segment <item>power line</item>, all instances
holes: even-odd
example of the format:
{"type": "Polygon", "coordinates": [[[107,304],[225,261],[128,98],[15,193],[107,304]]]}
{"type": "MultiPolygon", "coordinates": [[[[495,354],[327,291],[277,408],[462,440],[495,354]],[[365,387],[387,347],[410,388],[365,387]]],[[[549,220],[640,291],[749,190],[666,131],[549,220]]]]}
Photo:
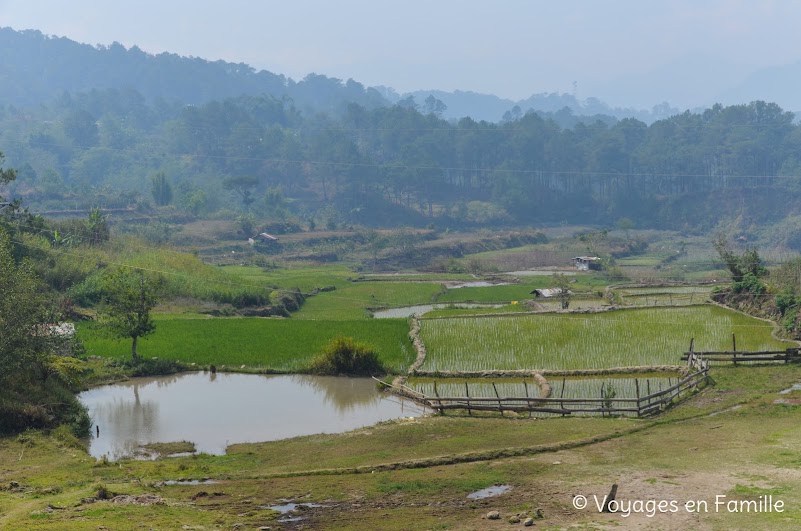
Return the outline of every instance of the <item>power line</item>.
{"type": "MultiPolygon", "coordinates": [[[[346,161],[333,161],[264,157],[253,157],[189,153],[165,154],[164,158],[175,160],[185,157],[213,160],[223,160],[283,164],[342,167],[349,168],[368,168],[386,170],[410,170],[456,172],[467,173],[536,175],[543,178],[556,177],[603,177],[647,179],[652,178],[742,179],[797,179],[801,180],[801,175],[784,175],[728,174],[710,175],[706,173],[696,173],[632,172],[621,172],[547,169],[482,168],[462,166],[417,165],[391,163],[373,163],[346,161]]],[[[75,149],[87,150],[96,149],[129,153],[137,153],[137,149],[87,146],[79,146],[75,149]]],[[[12,140],[6,143],[28,146],[32,144],[12,140]]],[[[62,147],[55,144],[37,143],[38,146],[62,147]]]]}

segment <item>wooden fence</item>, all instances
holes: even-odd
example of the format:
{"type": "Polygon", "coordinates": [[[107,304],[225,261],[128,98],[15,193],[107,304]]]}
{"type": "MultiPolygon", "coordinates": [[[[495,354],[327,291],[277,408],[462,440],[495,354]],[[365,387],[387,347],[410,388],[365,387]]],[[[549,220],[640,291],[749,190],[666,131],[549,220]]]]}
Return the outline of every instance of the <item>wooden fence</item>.
{"type": "Polygon", "coordinates": [[[764,351],[738,351],[736,347],[736,337],[732,333],[732,350],[726,351],[705,351],[695,352],[693,346],[693,341],[690,342],[690,349],[682,355],[681,359],[687,361],[691,355],[700,356],[708,362],[720,362],[731,363],[735,365],[739,363],[756,363],[779,362],[789,363],[801,361],[801,347],[793,347],[782,350],[764,351]]]}
{"type": "Polygon", "coordinates": [[[427,395],[403,385],[385,384],[398,394],[412,399],[440,413],[447,410],[465,410],[470,414],[475,411],[530,413],[539,413],[565,416],[570,415],[592,415],[613,416],[624,415],[641,417],[655,414],[661,411],[683,394],[697,388],[708,380],[709,363],[696,353],[692,353],[687,362],[688,366],[687,375],[668,387],[652,393],[646,388],[646,395],[641,395],[639,379],[635,379],[636,397],[628,398],[619,398],[610,393],[606,396],[602,385],[600,396],[591,398],[538,397],[520,396],[500,396],[494,382],[492,386],[496,397],[486,397],[470,396],[469,386],[465,383],[465,396],[441,396],[434,381],[434,395],[427,395]]]}

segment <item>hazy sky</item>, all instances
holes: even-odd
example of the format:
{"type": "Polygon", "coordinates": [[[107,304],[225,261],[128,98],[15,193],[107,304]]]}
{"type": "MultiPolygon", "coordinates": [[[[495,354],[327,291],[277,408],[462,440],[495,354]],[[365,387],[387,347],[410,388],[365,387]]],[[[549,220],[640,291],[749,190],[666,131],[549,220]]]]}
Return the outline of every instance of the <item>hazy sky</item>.
{"type": "Polygon", "coordinates": [[[572,92],[575,80],[579,97],[597,96],[617,104],[652,104],[664,100],[681,105],[699,104],[703,94],[722,88],[755,68],[797,62],[801,57],[798,26],[801,22],[801,2],[760,0],[575,0],[571,1],[503,0],[408,0],[396,2],[377,0],[125,0],[0,0],[0,26],[40,31],[92,44],[109,44],[115,41],[153,53],[168,51],[184,55],[246,63],[297,79],[314,72],[344,79],[352,78],[367,85],[388,85],[401,92],[419,89],[472,90],[517,99],[541,92],[572,92]]]}

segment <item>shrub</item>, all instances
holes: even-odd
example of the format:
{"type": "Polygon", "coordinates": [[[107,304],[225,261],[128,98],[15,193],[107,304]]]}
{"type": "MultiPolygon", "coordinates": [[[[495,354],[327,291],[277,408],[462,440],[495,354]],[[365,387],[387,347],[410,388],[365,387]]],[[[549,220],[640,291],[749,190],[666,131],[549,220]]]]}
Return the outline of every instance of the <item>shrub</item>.
{"type": "Polygon", "coordinates": [[[174,374],[180,372],[186,371],[189,367],[181,361],[155,358],[148,359],[144,358],[136,360],[127,359],[123,360],[115,360],[114,365],[124,367],[131,377],[156,376],[174,374]]]}
{"type": "Polygon", "coordinates": [[[732,289],[734,293],[748,293],[757,295],[764,294],[766,290],[766,286],[757,276],[749,272],[744,274],[741,281],[737,281],[732,284],[732,289]]]}
{"type": "Polygon", "coordinates": [[[322,353],[311,362],[310,371],[315,374],[332,375],[370,375],[386,373],[386,369],[382,365],[374,348],[366,344],[356,342],[353,338],[340,336],[335,338],[327,344],[322,353]]]}
{"type": "Polygon", "coordinates": [[[90,274],[81,282],[72,286],[67,292],[69,297],[77,304],[83,306],[90,306],[99,302],[102,298],[104,285],[103,280],[102,271],[98,270],[90,274]]]}
{"type": "Polygon", "coordinates": [[[795,327],[798,316],[798,311],[799,311],[797,307],[792,307],[785,310],[784,317],[782,321],[782,325],[787,332],[792,332],[795,327]]]}
{"type": "MultiPolygon", "coordinates": [[[[82,449],[83,445],[76,434],[74,428],[69,425],[63,424],[51,431],[51,436],[62,445],[68,447],[78,449],[82,449]]],[[[82,435],[88,432],[87,429],[82,435]]]]}
{"type": "Polygon", "coordinates": [[[98,484],[100,485],[95,486],[95,495],[96,499],[101,500],[107,500],[111,499],[117,495],[108,489],[106,485],[102,484],[98,484]]]}
{"type": "Polygon", "coordinates": [[[788,309],[798,305],[798,300],[794,294],[790,289],[786,289],[779,293],[775,295],[775,303],[778,309],[782,315],[785,315],[788,309]]]}

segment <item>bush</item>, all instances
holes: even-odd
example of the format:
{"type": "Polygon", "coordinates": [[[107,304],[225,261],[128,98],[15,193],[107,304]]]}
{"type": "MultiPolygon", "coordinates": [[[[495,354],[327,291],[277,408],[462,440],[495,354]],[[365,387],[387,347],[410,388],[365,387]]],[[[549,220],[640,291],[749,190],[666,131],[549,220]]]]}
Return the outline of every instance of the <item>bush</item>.
{"type": "Polygon", "coordinates": [[[786,289],[779,293],[775,295],[775,303],[779,312],[783,315],[791,308],[798,305],[799,302],[798,299],[790,289],[786,289]]]}
{"type": "Polygon", "coordinates": [[[179,361],[155,358],[147,359],[141,358],[137,360],[126,359],[124,360],[115,360],[112,364],[124,368],[131,377],[157,376],[173,374],[185,371],[189,369],[187,365],[179,361]]]}
{"type": "Polygon", "coordinates": [[[324,348],[323,353],[312,361],[309,369],[313,374],[332,375],[368,375],[383,374],[387,372],[380,361],[377,353],[373,347],[362,343],[356,342],[353,338],[340,336],[334,339],[324,348]]]}
{"type": "Polygon", "coordinates": [[[96,499],[101,500],[109,500],[115,497],[117,494],[109,490],[106,485],[100,484],[95,487],[95,495],[96,499]]]}
{"type": "Polygon", "coordinates": [[[299,310],[305,299],[304,295],[297,288],[293,290],[275,290],[270,295],[270,303],[277,307],[285,308],[289,312],[295,312],[299,310]]]}
{"type": "Polygon", "coordinates": [[[795,327],[798,316],[798,308],[793,307],[787,309],[782,321],[782,325],[787,332],[792,332],[795,327]]]}
{"type": "Polygon", "coordinates": [[[104,286],[102,271],[98,270],[89,275],[81,282],[72,286],[67,292],[68,296],[77,304],[83,306],[90,306],[97,303],[102,299],[104,286]]]}
{"type": "Polygon", "coordinates": [[[85,431],[79,427],[66,424],[63,424],[51,431],[51,436],[63,446],[78,449],[84,449],[83,444],[79,438],[89,432],[89,428],[91,428],[91,421],[87,413],[85,418],[89,419],[89,423],[85,431]]]}
{"type": "Polygon", "coordinates": [[[37,429],[54,429],[65,423],[76,437],[83,437],[87,435],[91,426],[91,420],[86,409],[72,392],[55,379],[49,379],[43,382],[27,381],[17,382],[6,387],[0,393],[0,434],[8,434],[22,431],[30,428],[37,429]]]}
{"type": "Polygon", "coordinates": [[[757,295],[764,294],[766,290],[766,286],[757,276],[750,272],[744,274],[741,281],[737,281],[732,284],[732,289],[734,293],[748,293],[757,295]]]}

